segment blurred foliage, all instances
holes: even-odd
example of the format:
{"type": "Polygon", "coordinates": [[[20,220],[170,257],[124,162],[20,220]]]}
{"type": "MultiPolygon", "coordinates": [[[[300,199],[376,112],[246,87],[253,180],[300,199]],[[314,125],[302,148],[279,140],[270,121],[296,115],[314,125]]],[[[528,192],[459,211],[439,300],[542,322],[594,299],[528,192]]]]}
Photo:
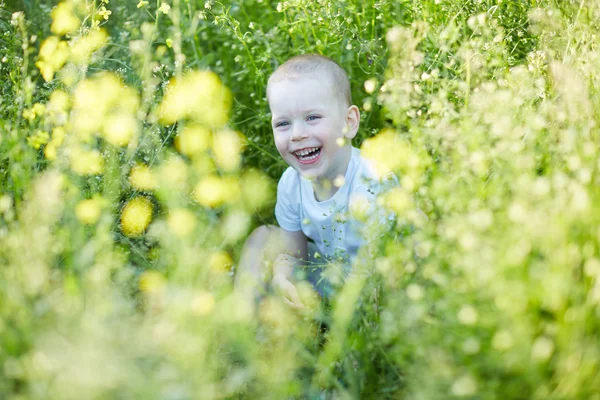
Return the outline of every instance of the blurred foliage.
{"type": "Polygon", "coordinates": [[[600,397],[598,327],[600,292],[598,146],[600,2],[596,1],[344,1],[226,2],[182,0],[133,2],[66,0],[0,2],[0,375],[0,397],[12,399],[129,398],[476,398],[591,399],[600,397]],[[230,288],[242,243],[256,223],[272,222],[276,180],[285,167],[272,142],[265,86],[269,74],[291,55],[319,51],[340,62],[351,78],[354,103],[361,108],[361,133],[355,143],[384,170],[394,171],[402,184],[380,198],[378,205],[396,213],[395,225],[380,240],[363,249],[350,278],[329,303],[318,299],[307,284],[299,288],[309,307],[300,313],[287,307],[277,296],[267,296],[255,311],[230,288]]]}

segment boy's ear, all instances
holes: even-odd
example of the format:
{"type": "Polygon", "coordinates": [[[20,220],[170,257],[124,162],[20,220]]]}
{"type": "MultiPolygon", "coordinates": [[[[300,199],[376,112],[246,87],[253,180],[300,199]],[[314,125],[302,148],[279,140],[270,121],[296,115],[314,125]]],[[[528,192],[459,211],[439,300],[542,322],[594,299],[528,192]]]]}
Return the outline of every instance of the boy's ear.
{"type": "Polygon", "coordinates": [[[347,129],[347,131],[344,136],[348,139],[353,139],[357,134],[360,122],[360,111],[356,105],[351,105],[346,112],[346,116],[345,120],[347,129]]]}

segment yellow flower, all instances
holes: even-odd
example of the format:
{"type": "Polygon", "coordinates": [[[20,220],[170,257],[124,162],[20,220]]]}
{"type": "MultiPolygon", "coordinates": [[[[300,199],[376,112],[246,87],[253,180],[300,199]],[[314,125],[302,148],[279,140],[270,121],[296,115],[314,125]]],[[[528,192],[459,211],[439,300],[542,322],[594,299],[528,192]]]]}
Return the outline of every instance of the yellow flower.
{"type": "Polygon", "coordinates": [[[137,8],[141,8],[147,6],[149,4],[148,1],[141,0],[137,5],[137,8]]]}
{"type": "Polygon", "coordinates": [[[169,229],[175,236],[180,237],[184,237],[190,234],[194,229],[196,225],[196,219],[194,213],[186,209],[175,209],[170,212],[167,220],[167,224],[169,229]]]}
{"type": "Polygon", "coordinates": [[[81,149],[72,149],[70,156],[71,169],[76,173],[80,175],[95,175],[101,173],[104,165],[103,160],[99,151],[95,149],[88,151],[81,149]]]}
{"type": "Polygon", "coordinates": [[[99,219],[101,215],[102,209],[102,203],[101,199],[97,198],[88,199],[82,200],[76,205],[75,210],[76,217],[83,223],[87,225],[92,225],[96,223],[99,219]]]}
{"type": "Polygon", "coordinates": [[[103,135],[106,140],[113,145],[121,147],[127,145],[138,134],[139,128],[137,120],[129,114],[120,113],[109,117],[108,117],[104,123],[103,135]]]}
{"type": "Polygon", "coordinates": [[[161,12],[166,15],[167,14],[169,13],[171,6],[166,3],[162,3],[158,10],[158,12],[161,12]]]}
{"type": "Polygon", "coordinates": [[[152,212],[153,208],[151,202],[147,198],[139,196],[133,199],[127,203],[123,210],[121,217],[121,226],[122,232],[127,236],[132,237],[141,236],[150,223],[152,218],[152,212]]]}
{"type": "Polygon", "coordinates": [[[199,125],[190,125],[185,127],[175,139],[174,143],[175,147],[180,153],[192,158],[193,158],[206,150],[209,145],[210,135],[210,131],[199,125]]]}
{"type": "Polygon", "coordinates": [[[228,253],[220,250],[213,253],[209,256],[208,263],[210,270],[214,272],[221,273],[229,272],[232,264],[232,260],[228,253]]]}
{"type": "Polygon", "coordinates": [[[83,65],[89,63],[92,54],[102,48],[108,39],[108,35],[104,29],[99,29],[90,32],[87,36],[83,36],[76,41],[72,48],[70,60],[77,64],[83,65]]]}
{"type": "Polygon", "coordinates": [[[51,26],[51,30],[54,34],[61,35],[72,33],[76,31],[80,27],[80,22],[74,13],[73,8],[73,4],[70,2],[61,2],[54,8],[51,14],[53,21],[51,26]]]}
{"type": "Polygon", "coordinates": [[[210,292],[202,291],[194,296],[191,302],[191,309],[194,314],[201,316],[208,315],[214,310],[215,306],[215,301],[214,297],[210,292]]]}
{"type": "Polygon", "coordinates": [[[41,44],[38,60],[36,64],[45,81],[48,82],[53,79],[55,72],[61,69],[69,58],[70,52],[68,44],[55,36],[50,36],[41,44]]]}
{"type": "Polygon", "coordinates": [[[267,176],[256,170],[252,170],[244,174],[241,182],[244,201],[244,205],[248,207],[249,210],[253,211],[261,208],[268,204],[268,202],[273,198],[273,192],[270,180],[267,176]]]}
{"type": "Polygon", "coordinates": [[[215,73],[208,71],[194,71],[179,79],[173,79],[158,110],[160,122],[168,126],[181,119],[187,118],[211,128],[220,128],[227,123],[229,110],[231,105],[231,94],[215,73]]]}
{"type": "Polygon", "coordinates": [[[56,147],[53,143],[49,143],[44,149],[44,157],[45,155],[46,159],[51,160],[51,161],[56,159],[57,155],[56,147]]]}
{"type": "Polygon", "coordinates": [[[412,151],[408,143],[400,138],[398,134],[391,129],[384,129],[375,137],[365,140],[361,147],[362,155],[373,163],[379,178],[384,178],[391,172],[401,171],[405,173],[409,172],[413,172],[421,167],[421,161],[417,155],[412,151]]]}
{"type": "Polygon", "coordinates": [[[106,9],[106,7],[102,6],[98,12],[98,15],[106,20],[108,20],[110,15],[112,14],[112,11],[106,9]]]}
{"type": "Polygon", "coordinates": [[[33,135],[27,138],[27,140],[28,144],[36,149],[38,149],[43,145],[49,142],[50,136],[48,132],[40,130],[36,130],[33,135]]]}
{"type": "Polygon", "coordinates": [[[166,285],[166,281],[162,274],[156,271],[146,271],[141,274],[139,282],[139,286],[140,290],[146,293],[156,293],[161,291],[166,285]]]}
{"type": "Polygon", "coordinates": [[[141,190],[151,190],[156,188],[156,181],[149,167],[145,165],[139,164],[132,168],[130,173],[129,180],[130,184],[136,189],[141,190]]]}
{"type": "Polygon", "coordinates": [[[232,179],[223,179],[216,176],[208,176],[201,181],[195,188],[194,195],[199,204],[204,206],[213,208],[221,205],[228,201],[231,202],[237,199],[239,195],[239,188],[237,182],[232,179]]]}
{"type": "Polygon", "coordinates": [[[241,140],[238,133],[230,130],[226,130],[216,133],[213,137],[213,152],[217,165],[223,169],[229,171],[237,169],[241,161],[241,157],[240,153],[241,149],[241,140]]]}

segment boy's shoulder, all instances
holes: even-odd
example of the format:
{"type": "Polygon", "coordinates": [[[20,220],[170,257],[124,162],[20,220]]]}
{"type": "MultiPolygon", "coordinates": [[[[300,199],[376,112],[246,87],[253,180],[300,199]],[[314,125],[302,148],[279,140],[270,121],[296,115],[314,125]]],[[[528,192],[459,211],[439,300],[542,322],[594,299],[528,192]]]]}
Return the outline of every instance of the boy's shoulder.
{"type": "Polygon", "coordinates": [[[290,166],[284,172],[281,176],[279,180],[278,187],[285,186],[291,186],[295,184],[299,185],[300,181],[300,176],[299,172],[294,169],[294,168],[290,166]]]}

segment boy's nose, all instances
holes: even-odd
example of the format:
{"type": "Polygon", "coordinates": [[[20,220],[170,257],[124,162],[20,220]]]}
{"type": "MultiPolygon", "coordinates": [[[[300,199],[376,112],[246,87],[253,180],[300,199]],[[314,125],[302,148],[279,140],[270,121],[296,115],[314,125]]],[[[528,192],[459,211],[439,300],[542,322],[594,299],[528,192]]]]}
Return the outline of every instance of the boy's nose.
{"type": "Polygon", "coordinates": [[[297,141],[305,139],[309,136],[308,135],[305,128],[299,124],[295,124],[292,128],[292,133],[291,138],[293,141],[297,141]]]}

